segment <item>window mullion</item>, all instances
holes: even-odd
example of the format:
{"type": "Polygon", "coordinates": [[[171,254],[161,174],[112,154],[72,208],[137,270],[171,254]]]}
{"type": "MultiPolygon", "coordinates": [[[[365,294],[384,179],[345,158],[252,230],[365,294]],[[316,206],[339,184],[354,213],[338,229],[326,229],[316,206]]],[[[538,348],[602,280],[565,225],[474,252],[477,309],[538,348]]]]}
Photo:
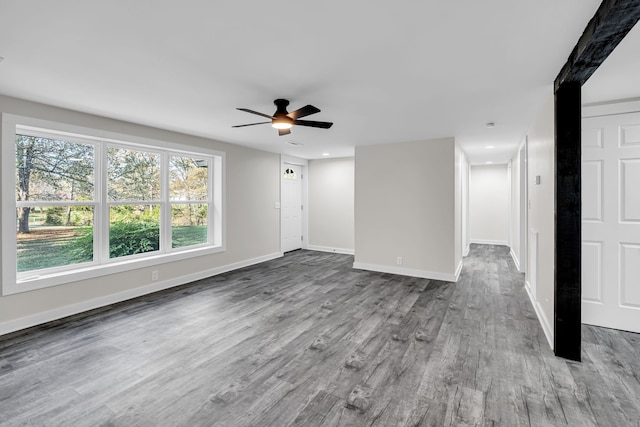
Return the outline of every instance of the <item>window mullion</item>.
{"type": "Polygon", "coordinates": [[[209,207],[209,219],[211,226],[209,243],[213,245],[223,245],[223,230],[224,224],[222,215],[223,203],[225,203],[223,192],[224,180],[225,174],[224,165],[222,157],[215,157],[211,162],[215,173],[210,174],[208,183],[209,207]]]}
{"type": "Polygon", "coordinates": [[[93,201],[74,201],[70,200],[56,201],[33,201],[30,200],[26,201],[16,201],[16,208],[23,207],[40,207],[63,206],[97,206],[97,203],[93,201]]]}
{"type": "Polygon", "coordinates": [[[99,256],[100,264],[106,263],[109,259],[109,224],[110,218],[109,214],[110,208],[108,201],[108,191],[107,172],[108,168],[107,161],[108,145],[104,142],[100,142],[100,149],[99,163],[100,175],[100,192],[98,196],[100,204],[100,226],[98,232],[99,248],[98,252],[99,256]]]}
{"type": "Polygon", "coordinates": [[[218,166],[213,158],[209,158],[208,161],[208,167],[210,172],[207,178],[207,222],[208,226],[207,235],[207,244],[213,244],[215,240],[216,226],[214,210],[218,207],[215,202],[214,186],[215,172],[218,168],[218,166]]]}
{"type": "Polygon", "coordinates": [[[161,152],[161,178],[160,182],[161,192],[161,199],[160,203],[161,207],[160,220],[160,230],[161,252],[170,252],[172,247],[171,209],[171,204],[169,198],[169,181],[170,177],[169,170],[169,160],[170,154],[166,151],[161,152]]]}

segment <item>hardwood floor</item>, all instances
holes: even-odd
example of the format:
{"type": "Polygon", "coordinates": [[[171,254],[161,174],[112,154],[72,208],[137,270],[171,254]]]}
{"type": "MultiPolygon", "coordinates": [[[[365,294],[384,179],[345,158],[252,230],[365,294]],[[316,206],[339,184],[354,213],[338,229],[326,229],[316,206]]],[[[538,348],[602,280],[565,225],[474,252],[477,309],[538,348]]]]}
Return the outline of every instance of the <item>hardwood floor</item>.
{"type": "Polygon", "coordinates": [[[0,340],[0,426],[44,425],[49,426],[397,426],[640,426],[640,335],[584,326],[583,364],[556,358],[551,352],[523,287],[523,276],[516,272],[505,247],[473,245],[458,284],[353,270],[351,256],[305,251],[294,252],[276,260],[35,328],[0,340]]]}

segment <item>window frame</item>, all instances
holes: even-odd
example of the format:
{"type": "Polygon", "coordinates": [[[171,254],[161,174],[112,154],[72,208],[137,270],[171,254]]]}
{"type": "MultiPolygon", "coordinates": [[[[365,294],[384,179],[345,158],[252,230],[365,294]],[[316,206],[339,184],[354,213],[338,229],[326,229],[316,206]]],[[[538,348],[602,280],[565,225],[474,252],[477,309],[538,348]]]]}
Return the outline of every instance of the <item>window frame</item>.
{"type": "MultiPolygon", "coordinates": [[[[226,251],[226,232],[224,212],[225,194],[225,153],[220,151],[98,129],[12,114],[2,113],[2,124],[1,176],[2,182],[2,295],[9,295],[93,278],[226,251]],[[160,250],[109,259],[109,212],[114,203],[107,198],[107,151],[109,147],[125,148],[156,153],[160,154],[161,193],[160,200],[151,202],[160,206],[160,250]],[[20,134],[22,128],[39,136],[94,145],[94,201],[41,201],[17,202],[15,194],[16,182],[16,134],[20,134]],[[88,205],[94,208],[94,260],[90,262],[17,273],[16,208],[20,205],[88,205]],[[171,201],[169,197],[169,159],[171,155],[177,155],[203,158],[207,160],[208,174],[208,204],[207,243],[203,243],[175,248],[171,244],[171,201]]],[[[138,201],[121,201],[114,204],[136,205],[138,201]]]]}

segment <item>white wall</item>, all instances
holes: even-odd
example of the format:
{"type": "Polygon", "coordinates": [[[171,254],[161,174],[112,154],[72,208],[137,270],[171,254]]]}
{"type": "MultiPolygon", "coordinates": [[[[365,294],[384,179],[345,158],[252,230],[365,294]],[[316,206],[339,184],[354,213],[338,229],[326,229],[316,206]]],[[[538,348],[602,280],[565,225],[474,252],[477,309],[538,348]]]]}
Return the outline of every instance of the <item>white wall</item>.
{"type": "Polygon", "coordinates": [[[467,216],[465,211],[466,207],[466,199],[468,196],[466,180],[467,174],[467,161],[466,157],[456,142],[455,152],[454,183],[455,196],[454,207],[455,220],[454,225],[454,237],[455,241],[454,248],[454,263],[457,259],[458,264],[456,267],[456,274],[459,274],[458,269],[462,269],[462,259],[467,248],[465,227],[466,227],[465,221],[467,216]]]}
{"type": "Polygon", "coordinates": [[[506,164],[500,165],[472,165],[470,169],[469,197],[470,203],[469,209],[471,241],[475,243],[508,245],[509,235],[509,196],[510,188],[509,183],[508,168],[506,164]]]}
{"type": "Polygon", "coordinates": [[[554,302],[555,226],[554,222],[555,214],[554,187],[555,180],[554,165],[554,99],[551,87],[549,89],[549,95],[546,101],[529,130],[528,155],[528,189],[529,205],[528,220],[529,232],[533,231],[537,232],[538,247],[536,254],[532,250],[532,239],[529,239],[529,245],[527,258],[526,279],[529,286],[533,276],[537,279],[535,296],[530,292],[533,304],[551,346],[553,346],[554,302]],[[535,176],[540,176],[540,185],[535,184],[535,176]],[[532,264],[532,258],[537,258],[537,266],[532,264]]]}
{"type": "Polygon", "coordinates": [[[358,268],[446,280],[456,280],[456,268],[459,262],[455,254],[455,138],[445,138],[434,140],[356,147],[355,156],[355,260],[354,267],[358,268]],[[397,257],[402,257],[402,265],[397,264],[397,257]]]}
{"type": "MultiPolygon", "coordinates": [[[[153,291],[160,288],[187,282],[222,271],[280,256],[279,210],[274,208],[274,202],[279,200],[279,179],[280,159],[277,154],[263,152],[225,143],[104,118],[7,97],[0,95],[0,112],[10,113],[137,136],[180,143],[190,146],[210,148],[226,152],[226,252],[121,273],[29,292],[0,297],[0,334],[153,291]],[[160,282],[151,283],[151,269],[159,271],[160,282]]],[[[14,236],[0,236],[4,239],[14,239],[14,236]]]]}
{"type": "Polygon", "coordinates": [[[354,157],[345,158],[310,160],[308,176],[309,196],[309,232],[308,249],[353,254],[354,250],[354,177],[354,157]]]}

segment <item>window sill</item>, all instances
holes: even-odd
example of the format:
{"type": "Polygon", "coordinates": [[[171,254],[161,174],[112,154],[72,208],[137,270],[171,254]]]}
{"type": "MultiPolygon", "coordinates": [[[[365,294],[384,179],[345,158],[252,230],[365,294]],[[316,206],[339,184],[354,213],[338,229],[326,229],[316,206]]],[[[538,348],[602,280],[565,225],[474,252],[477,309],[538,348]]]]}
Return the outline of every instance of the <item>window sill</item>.
{"type": "Polygon", "coordinates": [[[42,275],[33,275],[22,279],[18,279],[16,283],[3,283],[2,295],[5,296],[85,280],[154,266],[216,253],[225,252],[224,246],[207,246],[178,252],[157,254],[144,257],[111,262],[107,264],[99,265],[92,265],[82,268],[61,272],[42,275]]]}

